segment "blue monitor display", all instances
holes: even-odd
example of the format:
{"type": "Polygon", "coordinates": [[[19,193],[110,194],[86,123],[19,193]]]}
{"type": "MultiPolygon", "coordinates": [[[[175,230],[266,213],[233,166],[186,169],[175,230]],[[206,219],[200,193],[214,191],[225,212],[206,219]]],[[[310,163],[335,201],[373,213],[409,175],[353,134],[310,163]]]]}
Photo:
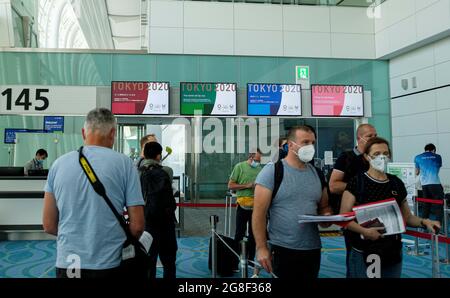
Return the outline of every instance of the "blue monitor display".
{"type": "Polygon", "coordinates": [[[49,132],[64,132],[64,117],[62,116],[45,116],[44,119],[44,130],[48,131],[49,132]]]}
{"type": "Polygon", "coordinates": [[[274,84],[250,83],[247,86],[247,114],[250,116],[302,116],[301,88],[301,85],[295,84],[274,84]]]}
{"type": "Polygon", "coordinates": [[[9,128],[5,128],[4,133],[4,143],[7,144],[15,144],[16,138],[16,133],[45,133],[49,132],[45,130],[29,129],[21,129],[9,128]]]}

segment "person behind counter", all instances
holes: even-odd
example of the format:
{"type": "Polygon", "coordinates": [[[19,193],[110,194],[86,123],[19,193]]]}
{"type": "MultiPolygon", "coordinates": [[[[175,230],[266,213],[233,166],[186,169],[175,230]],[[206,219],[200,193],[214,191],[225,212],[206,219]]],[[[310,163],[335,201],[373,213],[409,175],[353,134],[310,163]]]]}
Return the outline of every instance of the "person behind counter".
{"type": "Polygon", "coordinates": [[[36,153],[34,158],[24,165],[24,172],[25,176],[28,176],[28,171],[31,170],[43,170],[43,164],[44,160],[48,157],[48,154],[46,150],[44,149],[38,149],[36,153]]]}

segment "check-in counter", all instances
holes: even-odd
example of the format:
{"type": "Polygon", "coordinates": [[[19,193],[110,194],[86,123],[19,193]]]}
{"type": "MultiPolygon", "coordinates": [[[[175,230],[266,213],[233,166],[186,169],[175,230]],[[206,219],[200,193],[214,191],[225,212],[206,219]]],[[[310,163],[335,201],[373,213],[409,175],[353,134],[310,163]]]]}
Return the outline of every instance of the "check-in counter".
{"type": "Polygon", "coordinates": [[[43,239],[54,239],[53,236],[48,235],[43,232],[42,221],[43,202],[44,192],[43,190],[46,182],[46,177],[3,177],[0,177],[0,240],[43,239]]]}

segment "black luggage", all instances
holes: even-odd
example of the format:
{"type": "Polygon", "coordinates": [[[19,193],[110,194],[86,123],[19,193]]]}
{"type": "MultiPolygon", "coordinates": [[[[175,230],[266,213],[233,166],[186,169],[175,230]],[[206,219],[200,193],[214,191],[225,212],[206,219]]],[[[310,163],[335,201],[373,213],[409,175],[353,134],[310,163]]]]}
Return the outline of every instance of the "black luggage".
{"type": "MultiPolygon", "coordinates": [[[[234,272],[232,271],[238,269],[239,259],[235,255],[228,247],[226,247],[224,243],[219,239],[217,239],[217,274],[223,277],[228,277],[233,276],[234,272]]],[[[219,235],[234,251],[238,253],[238,246],[234,239],[223,235],[219,235]]],[[[212,271],[211,252],[211,239],[210,237],[209,245],[208,268],[212,271]]]]}

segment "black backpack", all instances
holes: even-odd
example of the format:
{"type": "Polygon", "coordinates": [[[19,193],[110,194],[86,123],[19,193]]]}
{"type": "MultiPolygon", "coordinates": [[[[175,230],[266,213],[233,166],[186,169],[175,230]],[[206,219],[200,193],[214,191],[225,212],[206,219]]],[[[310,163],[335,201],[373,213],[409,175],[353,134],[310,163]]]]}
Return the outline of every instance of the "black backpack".
{"type": "Polygon", "coordinates": [[[174,212],[176,208],[176,202],[173,193],[171,181],[169,176],[160,165],[152,165],[148,166],[141,166],[139,169],[141,174],[140,179],[143,197],[145,202],[145,208],[144,208],[146,224],[155,225],[163,225],[169,223],[175,223],[176,220],[174,212]]]}

